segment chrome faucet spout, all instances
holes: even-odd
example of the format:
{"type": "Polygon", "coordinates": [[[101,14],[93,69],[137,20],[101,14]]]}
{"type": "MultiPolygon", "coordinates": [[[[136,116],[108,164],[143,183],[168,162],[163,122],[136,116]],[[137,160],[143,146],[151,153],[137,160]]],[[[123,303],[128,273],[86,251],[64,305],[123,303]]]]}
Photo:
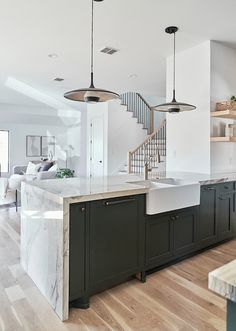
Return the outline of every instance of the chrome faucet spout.
{"type": "Polygon", "coordinates": [[[144,180],[148,180],[148,174],[149,168],[147,163],[145,161],[144,168],[144,180]]]}

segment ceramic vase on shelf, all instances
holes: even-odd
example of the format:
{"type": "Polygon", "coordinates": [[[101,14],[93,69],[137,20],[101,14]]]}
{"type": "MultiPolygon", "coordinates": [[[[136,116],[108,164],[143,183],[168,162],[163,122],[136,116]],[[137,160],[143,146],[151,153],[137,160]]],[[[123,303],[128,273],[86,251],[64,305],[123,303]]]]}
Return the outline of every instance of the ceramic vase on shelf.
{"type": "Polygon", "coordinates": [[[227,124],[225,127],[225,137],[233,137],[234,135],[234,133],[236,126],[235,124],[227,124]]]}

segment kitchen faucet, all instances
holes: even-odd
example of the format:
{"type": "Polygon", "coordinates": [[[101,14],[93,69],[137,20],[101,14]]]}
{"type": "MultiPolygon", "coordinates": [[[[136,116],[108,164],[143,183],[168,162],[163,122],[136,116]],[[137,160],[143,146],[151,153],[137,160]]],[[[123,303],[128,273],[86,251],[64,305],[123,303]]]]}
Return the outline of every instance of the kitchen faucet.
{"type": "Polygon", "coordinates": [[[148,173],[152,171],[152,167],[150,166],[151,162],[151,161],[157,157],[158,164],[159,163],[161,162],[160,158],[160,154],[158,146],[157,148],[156,146],[157,150],[156,149],[157,153],[156,155],[147,155],[147,147],[148,143],[144,145],[144,180],[148,180],[148,173]]]}

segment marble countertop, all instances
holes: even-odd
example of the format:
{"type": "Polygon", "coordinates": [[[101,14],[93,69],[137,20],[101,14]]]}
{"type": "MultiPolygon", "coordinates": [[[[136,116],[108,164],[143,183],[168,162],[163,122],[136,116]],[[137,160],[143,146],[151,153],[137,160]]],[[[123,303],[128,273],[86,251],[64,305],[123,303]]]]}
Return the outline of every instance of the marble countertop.
{"type": "Polygon", "coordinates": [[[80,198],[80,201],[88,201],[114,197],[130,195],[147,193],[148,189],[147,185],[140,185],[128,183],[131,181],[137,181],[143,178],[139,176],[127,175],[123,175],[119,176],[104,177],[90,178],[83,177],[79,178],[57,179],[44,180],[40,181],[31,181],[24,184],[33,186],[64,199],[71,199],[80,198]]]}
{"type": "Polygon", "coordinates": [[[236,302],[236,260],[233,260],[233,261],[209,273],[208,278],[208,285],[209,289],[229,300],[236,302]]]}
{"type": "MultiPolygon", "coordinates": [[[[125,175],[90,178],[86,177],[62,179],[52,179],[39,181],[35,180],[28,182],[25,184],[33,186],[64,199],[72,198],[71,199],[80,197],[82,201],[87,201],[129,195],[147,193],[149,190],[148,185],[143,184],[139,185],[135,184],[136,181],[143,181],[143,176],[141,175],[129,174],[125,175]]],[[[236,180],[236,173],[203,174],[182,172],[162,172],[154,174],[151,173],[152,179],[161,178],[169,178],[182,179],[194,182],[200,182],[201,185],[211,184],[236,180]]]]}

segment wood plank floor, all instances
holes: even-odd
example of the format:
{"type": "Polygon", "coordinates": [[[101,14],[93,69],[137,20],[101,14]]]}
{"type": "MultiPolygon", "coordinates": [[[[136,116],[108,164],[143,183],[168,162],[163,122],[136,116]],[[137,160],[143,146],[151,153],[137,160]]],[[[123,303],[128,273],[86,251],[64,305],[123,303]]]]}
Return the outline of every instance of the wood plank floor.
{"type": "Polygon", "coordinates": [[[208,272],[236,258],[236,240],[234,240],[170,267],[149,276],[145,285],[135,279],[91,298],[91,308],[87,310],[71,310],[70,318],[68,322],[62,324],[28,276],[24,273],[19,264],[20,224],[20,219],[13,208],[6,210],[0,210],[0,331],[104,331],[108,330],[141,331],[157,330],[164,331],[218,330],[225,331],[225,317],[226,301],[207,290],[207,278],[208,272]]]}

